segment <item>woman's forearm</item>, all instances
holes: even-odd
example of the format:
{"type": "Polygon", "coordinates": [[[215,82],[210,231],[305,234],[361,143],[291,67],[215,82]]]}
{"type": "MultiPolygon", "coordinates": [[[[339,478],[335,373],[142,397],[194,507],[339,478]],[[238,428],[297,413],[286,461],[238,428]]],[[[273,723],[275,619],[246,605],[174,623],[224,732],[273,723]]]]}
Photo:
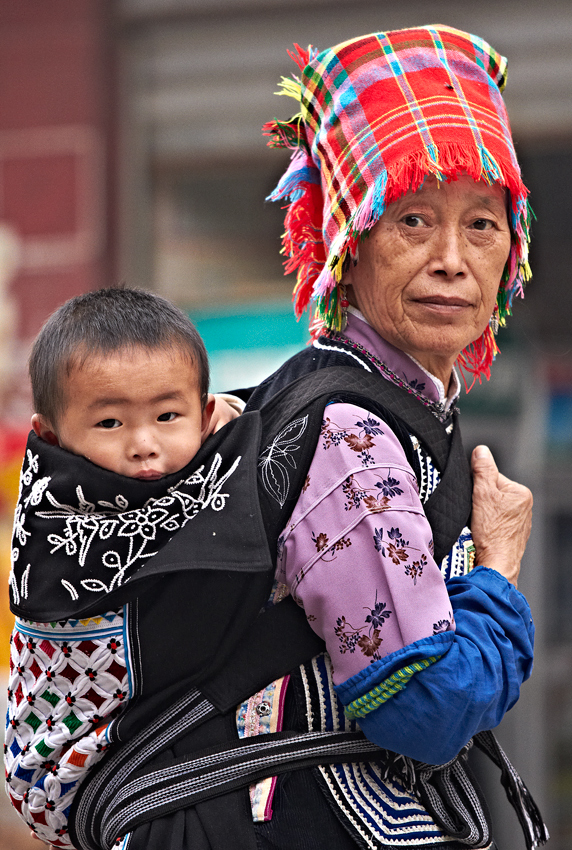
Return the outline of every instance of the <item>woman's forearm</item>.
{"type": "MultiPolygon", "coordinates": [[[[534,628],[526,599],[496,571],[480,567],[467,576],[452,579],[447,583],[457,628],[454,637],[438,660],[411,676],[404,688],[358,720],[368,738],[384,747],[428,763],[443,763],[453,758],[476,732],[497,726],[505,713],[518,699],[521,684],[529,677],[532,668],[534,628]]],[[[346,706],[356,695],[355,683],[346,682],[336,690],[346,706]]]]}

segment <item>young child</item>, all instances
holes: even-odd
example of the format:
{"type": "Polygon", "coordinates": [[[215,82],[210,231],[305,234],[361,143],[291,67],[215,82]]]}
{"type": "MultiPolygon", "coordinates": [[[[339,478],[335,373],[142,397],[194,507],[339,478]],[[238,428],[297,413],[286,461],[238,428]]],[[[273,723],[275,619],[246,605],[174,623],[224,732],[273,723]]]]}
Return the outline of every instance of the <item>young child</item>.
{"type": "Polygon", "coordinates": [[[214,407],[214,398],[208,396],[209,371],[206,350],[194,326],[181,312],[164,300],[145,292],[123,289],[106,289],[73,299],[57,311],[46,324],[35,342],[30,360],[30,371],[35,412],[31,419],[34,432],[48,443],[85,457],[101,467],[131,478],[155,480],[184,468],[196,454],[208,431],[214,407]]]}
{"type": "MultiPolygon", "coordinates": [[[[132,697],[140,694],[143,673],[168,690],[193,673],[191,659],[179,658],[174,648],[172,668],[149,674],[145,638],[134,638],[147,609],[130,610],[133,583],[146,576],[137,587],[151,587],[148,608],[170,611],[170,621],[183,621],[189,604],[179,596],[185,581],[156,583],[157,574],[180,568],[181,558],[190,558],[189,541],[156,569],[157,553],[169,551],[192,518],[193,548],[200,562],[217,532],[224,552],[224,532],[220,530],[219,513],[238,491],[232,480],[241,459],[221,433],[212,437],[213,452],[201,451],[202,465],[194,460],[213,424],[214,397],[208,395],[208,359],[202,340],[188,318],[163,298],[133,289],[106,289],[80,296],[64,304],[45,324],[33,346],[30,367],[35,412],[23,467],[12,549],[11,606],[18,619],[11,640],[11,669],[5,754],[10,801],[39,838],[58,847],[72,847],[66,820],[80,781],[103,754],[110,741],[112,723],[132,697]],[[134,657],[133,647],[139,643],[143,660],[134,657]]],[[[204,660],[197,648],[197,666],[204,660]]]]}

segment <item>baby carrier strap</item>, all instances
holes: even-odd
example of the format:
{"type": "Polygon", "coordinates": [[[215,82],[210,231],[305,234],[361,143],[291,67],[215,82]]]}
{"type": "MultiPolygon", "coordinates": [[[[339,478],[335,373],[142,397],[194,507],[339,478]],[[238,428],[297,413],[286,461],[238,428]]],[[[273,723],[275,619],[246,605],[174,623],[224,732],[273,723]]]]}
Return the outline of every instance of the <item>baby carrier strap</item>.
{"type": "MultiPolygon", "coordinates": [[[[139,825],[185,808],[210,802],[221,795],[234,795],[264,777],[330,763],[376,761],[386,778],[397,779],[409,793],[417,797],[454,844],[475,848],[487,848],[491,840],[491,824],[487,806],[468,764],[467,755],[472,742],[482,749],[501,769],[501,780],[522,826],[528,850],[548,840],[540,812],[529,792],[490,731],[479,733],[453,761],[441,766],[423,764],[377,747],[360,732],[283,732],[236,740],[233,711],[223,714],[198,689],[193,689],[102,764],[75,802],[70,831],[73,844],[86,850],[111,850],[118,836],[133,830],[139,825]],[[166,758],[160,754],[178,739],[183,741],[185,756],[166,758]],[[212,739],[212,725],[218,734],[214,746],[205,747],[205,740],[212,739]],[[203,737],[206,721],[209,736],[203,737]]],[[[295,617],[289,618],[297,608],[291,599],[282,601],[274,610],[282,609],[281,625],[287,632],[267,631],[268,643],[259,645],[259,655],[269,663],[292,663],[287,648],[290,624],[296,627],[295,617]]],[[[247,809],[237,805],[227,808],[232,822],[226,834],[232,834],[235,850],[252,848],[252,819],[247,809]]],[[[231,681],[223,697],[234,706],[245,694],[231,681]]],[[[252,671],[243,670],[240,684],[244,685],[252,671]]],[[[153,844],[146,844],[146,850],[163,850],[153,844]]],[[[307,652],[313,652],[316,645],[306,644],[307,652]]],[[[201,813],[208,821],[209,808],[201,813]]],[[[213,816],[218,817],[219,807],[214,807],[213,816]]],[[[257,686],[251,678],[251,691],[257,686]]],[[[258,619],[266,619],[272,611],[258,619]]]]}
{"type": "Polygon", "coordinates": [[[329,399],[344,400],[347,395],[355,397],[352,401],[369,409],[372,402],[399,418],[425,445],[440,471],[444,469],[449,453],[449,442],[445,427],[415,396],[376,373],[367,372],[350,366],[330,366],[300,377],[281,390],[260,408],[263,418],[262,445],[269,434],[277,432],[288,411],[296,415],[311,402],[325,401],[329,399]]]}

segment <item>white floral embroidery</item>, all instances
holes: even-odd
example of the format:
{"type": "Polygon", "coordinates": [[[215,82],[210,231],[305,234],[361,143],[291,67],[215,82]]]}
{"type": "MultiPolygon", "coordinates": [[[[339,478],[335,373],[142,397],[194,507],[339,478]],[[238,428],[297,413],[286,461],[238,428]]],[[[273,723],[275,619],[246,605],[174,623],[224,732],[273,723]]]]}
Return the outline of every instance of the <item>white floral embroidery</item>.
{"type": "Polygon", "coordinates": [[[31,564],[28,564],[22,576],[21,581],[21,594],[24,599],[28,599],[28,583],[31,566],[31,564]]]}
{"type": "MultiPolygon", "coordinates": [[[[240,463],[241,456],[237,457],[226,472],[218,477],[222,458],[217,452],[207,472],[204,465],[169,489],[161,498],[151,499],[140,509],[129,510],[129,501],[122,495],[116,496],[114,502],[105,501],[91,502],[86,498],[81,486],[76,487],[77,505],[60,503],[49,489],[51,478],[43,477],[34,482],[30,493],[24,501],[24,505],[38,505],[44,496],[54,509],[38,511],[34,514],[44,519],[63,521],[63,530],[47,536],[51,555],[63,548],[67,556],[76,557],[80,567],[84,567],[91,547],[95,540],[115,540],[118,550],[122,538],[127,544],[120,553],[113,547],[103,553],[102,564],[115,572],[108,583],[98,578],[87,578],[79,582],[86,591],[108,593],[123,583],[126,573],[136,562],[147,559],[156,554],[153,544],[157,537],[158,528],[173,534],[182,528],[201,511],[210,508],[215,511],[223,510],[230,494],[221,491],[240,463]],[[189,491],[198,488],[194,495],[189,491]]],[[[28,592],[29,566],[22,578],[22,587],[18,587],[13,567],[21,552],[15,545],[12,551],[12,572],[10,578],[15,604],[19,603],[21,595],[26,597],[28,592]]],[[[19,503],[14,524],[14,536],[22,548],[31,534],[23,528],[27,517],[19,503]]],[[[38,457],[27,452],[28,467],[22,474],[22,481],[27,487],[32,484],[34,473],[38,473],[38,457]]],[[[78,589],[71,581],[62,579],[62,584],[75,601],[78,597],[78,589]]]]}
{"type": "MultiPolygon", "coordinates": [[[[23,547],[27,543],[27,538],[31,536],[29,532],[25,531],[24,526],[26,518],[26,514],[23,512],[22,505],[19,503],[16,508],[14,518],[13,535],[23,547]]],[[[17,547],[14,552],[18,552],[17,547]]]]}
{"type": "MultiPolygon", "coordinates": [[[[12,566],[9,576],[9,585],[12,587],[12,591],[15,604],[19,605],[21,598],[28,599],[28,583],[31,566],[29,563],[22,574],[20,587],[18,587],[17,577],[12,566]]],[[[17,560],[17,557],[12,560],[17,560]]]]}
{"type": "Polygon", "coordinates": [[[78,599],[79,595],[71,583],[64,579],[61,579],[61,583],[68,591],[74,601],[78,599]]]}
{"type": "Polygon", "coordinates": [[[260,456],[259,465],[262,469],[262,482],[265,489],[282,507],[286,501],[290,487],[290,477],[288,467],[296,470],[296,462],[293,455],[301,446],[295,443],[301,438],[307,427],[308,416],[293,421],[284,427],[260,456]]]}
{"type": "Polygon", "coordinates": [[[24,501],[24,507],[28,508],[30,504],[36,506],[40,503],[41,499],[51,480],[51,477],[44,477],[34,482],[31,492],[24,501]]]}
{"type": "Polygon", "coordinates": [[[33,455],[31,451],[27,448],[26,453],[26,457],[28,464],[27,470],[22,469],[20,481],[21,485],[29,486],[33,479],[33,475],[38,472],[38,455],[33,455]]]}
{"type": "Polygon", "coordinates": [[[12,589],[13,600],[16,605],[19,605],[20,601],[20,594],[18,585],[16,577],[13,568],[12,569],[9,576],[9,584],[12,589]]]}

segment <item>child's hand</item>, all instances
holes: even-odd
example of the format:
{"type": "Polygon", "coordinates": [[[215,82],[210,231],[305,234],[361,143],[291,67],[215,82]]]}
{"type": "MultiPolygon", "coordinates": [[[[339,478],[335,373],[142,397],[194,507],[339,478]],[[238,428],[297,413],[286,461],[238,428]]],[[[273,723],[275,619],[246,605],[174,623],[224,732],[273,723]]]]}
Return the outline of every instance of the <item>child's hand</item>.
{"type": "Polygon", "coordinates": [[[209,401],[214,398],[214,410],[211,418],[209,427],[205,437],[216,432],[226,424],[239,416],[244,407],[244,402],[236,396],[225,394],[217,394],[215,395],[209,394],[209,401]]]}

